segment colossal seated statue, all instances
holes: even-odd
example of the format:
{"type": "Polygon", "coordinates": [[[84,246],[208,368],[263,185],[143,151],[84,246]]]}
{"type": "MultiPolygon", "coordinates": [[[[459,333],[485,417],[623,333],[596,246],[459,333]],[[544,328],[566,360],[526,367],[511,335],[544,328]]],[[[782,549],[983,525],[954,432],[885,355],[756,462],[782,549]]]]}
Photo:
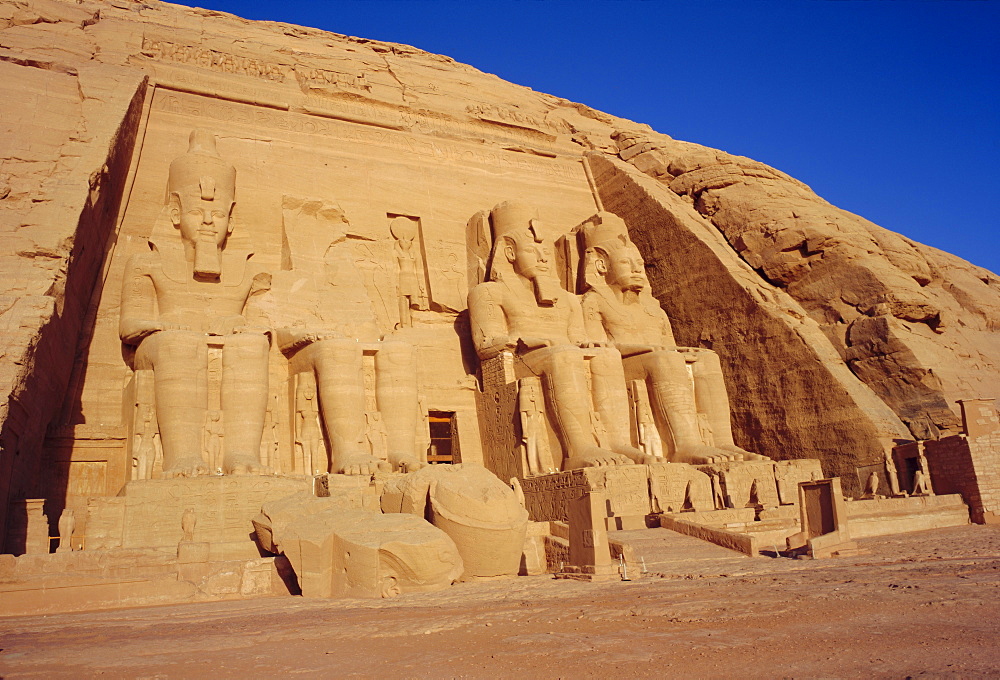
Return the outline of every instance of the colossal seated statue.
{"type": "Polygon", "coordinates": [[[489,280],[474,287],[468,296],[473,343],[481,360],[490,360],[506,351],[514,353],[527,375],[542,376],[549,411],[564,448],[562,469],[644,462],[648,458],[630,444],[628,434],[628,404],[620,355],[616,348],[592,344],[586,335],[579,298],[563,289],[553,273],[553,245],[533,209],[519,202],[504,202],[491,211],[493,238],[489,269],[489,280]],[[588,363],[592,388],[588,387],[588,363]]]}
{"type": "Polygon", "coordinates": [[[314,454],[306,473],[330,472],[354,475],[367,475],[394,469],[406,472],[422,467],[417,454],[418,400],[415,351],[411,344],[380,333],[370,299],[354,261],[353,251],[346,237],[347,220],[337,206],[322,201],[285,196],[283,206],[285,237],[290,250],[289,269],[277,273],[267,314],[276,328],[277,345],[288,359],[291,373],[296,381],[314,381],[319,411],[329,445],[329,462],[314,454]],[[375,375],[374,392],[379,418],[366,417],[366,397],[363,364],[365,354],[373,356],[375,375]],[[367,430],[373,421],[385,435],[387,460],[373,456],[367,430]]]}
{"type": "Polygon", "coordinates": [[[198,128],[191,133],[188,152],[173,161],[169,169],[166,206],[149,240],[149,252],[137,254],[128,262],[123,283],[119,332],[122,341],[134,350],[133,369],[152,371],[156,417],[161,441],[164,477],[204,475],[211,469],[203,454],[209,411],[207,366],[210,343],[221,352],[221,412],[223,439],[223,471],[228,474],[257,474],[269,471],[261,464],[259,453],[267,401],[268,330],[250,325],[243,312],[251,292],[269,285],[269,277],[252,263],[249,251],[227,248],[233,228],[231,217],[235,202],[236,169],[218,155],[214,135],[198,128]]]}
{"type": "Polygon", "coordinates": [[[733,442],[728,396],[718,354],[706,349],[677,347],[668,317],[650,293],[642,257],[630,239],[624,221],[612,213],[600,212],[582,224],[587,289],[582,302],[587,330],[592,338],[610,342],[620,351],[627,379],[645,381],[659,420],[668,426],[673,445],[672,461],[696,464],[767,458],[740,448],[733,442]],[[705,414],[714,446],[704,443],[698,412],[705,414]],[[689,376],[687,365],[693,370],[689,376]]]}

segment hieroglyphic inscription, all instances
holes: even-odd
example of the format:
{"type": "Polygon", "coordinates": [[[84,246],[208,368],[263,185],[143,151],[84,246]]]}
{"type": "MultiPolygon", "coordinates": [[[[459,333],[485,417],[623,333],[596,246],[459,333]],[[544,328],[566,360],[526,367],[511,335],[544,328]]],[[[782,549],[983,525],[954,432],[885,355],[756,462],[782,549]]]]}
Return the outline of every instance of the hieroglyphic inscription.
{"type": "Polygon", "coordinates": [[[366,78],[365,73],[352,74],[322,69],[296,66],[293,71],[300,86],[305,91],[311,88],[325,88],[330,86],[368,92],[372,89],[366,78]]]}
{"type": "Polygon", "coordinates": [[[651,495],[662,512],[679,512],[685,509],[685,500],[689,502],[692,510],[714,510],[710,477],[689,465],[678,463],[658,463],[649,466],[649,486],[651,495]]]}
{"type": "Polygon", "coordinates": [[[557,125],[547,120],[541,119],[512,108],[488,104],[467,105],[466,112],[484,120],[530,128],[552,130],[562,133],[570,132],[569,126],[562,121],[563,125],[557,125]]]}
{"type": "Polygon", "coordinates": [[[591,490],[591,482],[584,468],[565,472],[522,479],[521,483],[525,498],[525,503],[531,521],[559,521],[568,522],[569,513],[568,509],[569,503],[591,490]]]}
{"type": "Polygon", "coordinates": [[[371,128],[363,126],[348,126],[317,116],[189,95],[159,93],[154,107],[160,111],[291,132],[321,135],[365,145],[380,146],[423,158],[452,163],[459,162],[496,167],[505,170],[546,175],[551,177],[578,180],[583,174],[579,164],[561,163],[538,157],[502,151],[485,150],[435,139],[421,138],[391,130],[371,128]]]}
{"type": "Polygon", "coordinates": [[[644,516],[650,512],[650,504],[648,488],[648,470],[646,466],[636,465],[621,465],[607,468],[604,472],[604,482],[611,516],[644,516]]]}
{"type": "Polygon", "coordinates": [[[223,73],[243,75],[274,82],[284,82],[288,67],[278,63],[266,61],[193,45],[188,45],[158,38],[153,38],[143,35],[141,54],[155,60],[188,64],[223,73]]]}

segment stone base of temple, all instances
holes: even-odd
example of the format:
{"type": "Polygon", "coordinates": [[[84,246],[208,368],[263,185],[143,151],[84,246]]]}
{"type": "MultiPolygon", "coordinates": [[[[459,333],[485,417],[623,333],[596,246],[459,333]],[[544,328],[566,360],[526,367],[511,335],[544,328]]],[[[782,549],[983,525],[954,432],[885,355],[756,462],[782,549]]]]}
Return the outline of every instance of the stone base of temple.
{"type": "Polygon", "coordinates": [[[284,557],[256,557],[249,559],[213,561],[186,561],[176,551],[152,549],[118,549],[114,550],[82,551],[38,555],[0,556],[0,597],[2,614],[7,616],[30,615],[210,601],[287,596],[298,593],[295,576],[284,557]]]}

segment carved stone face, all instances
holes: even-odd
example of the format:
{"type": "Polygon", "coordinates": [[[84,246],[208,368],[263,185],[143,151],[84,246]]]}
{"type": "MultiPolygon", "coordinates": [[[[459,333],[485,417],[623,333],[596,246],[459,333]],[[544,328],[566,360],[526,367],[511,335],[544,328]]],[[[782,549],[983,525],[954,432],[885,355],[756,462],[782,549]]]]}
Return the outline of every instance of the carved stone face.
{"type": "Polygon", "coordinates": [[[176,205],[172,205],[171,216],[175,226],[179,228],[182,239],[190,243],[202,243],[213,242],[217,248],[221,248],[231,230],[230,219],[234,202],[218,195],[216,199],[206,199],[196,190],[183,190],[176,193],[176,205]]]}
{"type": "Polygon", "coordinates": [[[506,249],[507,258],[512,262],[515,272],[519,275],[530,280],[551,276],[551,268],[554,260],[551,244],[547,241],[535,241],[529,233],[508,239],[506,249]]]}
{"type": "Polygon", "coordinates": [[[628,244],[610,250],[603,258],[606,268],[605,279],[609,286],[622,290],[641,291],[646,287],[645,267],[642,257],[634,245],[628,244]]]}

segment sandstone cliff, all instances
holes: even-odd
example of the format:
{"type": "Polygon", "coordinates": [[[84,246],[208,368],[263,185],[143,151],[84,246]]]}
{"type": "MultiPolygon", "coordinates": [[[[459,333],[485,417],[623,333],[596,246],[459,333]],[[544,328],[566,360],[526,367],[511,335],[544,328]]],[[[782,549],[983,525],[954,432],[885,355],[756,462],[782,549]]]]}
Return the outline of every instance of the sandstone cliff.
{"type": "MultiPolygon", "coordinates": [[[[123,364],[110,321],[118,309],[104,292],[128,201],[161,199],[136,183],[137,159],[152,114],[200,120],[254,149],[270,148],[291,135],[328,141],[334,137],[385,150],[406,165],[459,168],[516,186],[519,177],[548,220],[567,230],[595,208],[591,192],[625,219],[646,257],[655,294],[673,319],[680,342],[719,350],[727,369],[738,442],[775,458],[822,457],[828,473],[852,476],[857,466],[875,463],[892,440],[934,437],[957,430],[955,400],[1000,393],[1000,280],[996,275],[835,208],[794,178],[754,161],[672,138],[635,123],[517,85],[420,49],[157,2],[4,0],[0,2],[0,320],[4,330],[0,363],[0,499],[46,496],[46,466],[63,439],[119,441],[123,364]],[[561,183],[574,186],[549,202],[545,197],[561,183]],[[592,186],[580,168],[588,157],[592,186]]],[[[470,210],[454,197],[459,188],[441,185],[413,188],[431,203],[456,205],[443,224],[460,248],[470,210]]],[[[460,312],[464,303],[458,293],[435,307],[460,312]]],[[[499,198],[484,188],[479,210],[499,198]]],[[[271,162],[250,150],[244,164],[271,162]]],[[[298,182],[308,188],[311,173],[299,169],[298,182]]]]}

